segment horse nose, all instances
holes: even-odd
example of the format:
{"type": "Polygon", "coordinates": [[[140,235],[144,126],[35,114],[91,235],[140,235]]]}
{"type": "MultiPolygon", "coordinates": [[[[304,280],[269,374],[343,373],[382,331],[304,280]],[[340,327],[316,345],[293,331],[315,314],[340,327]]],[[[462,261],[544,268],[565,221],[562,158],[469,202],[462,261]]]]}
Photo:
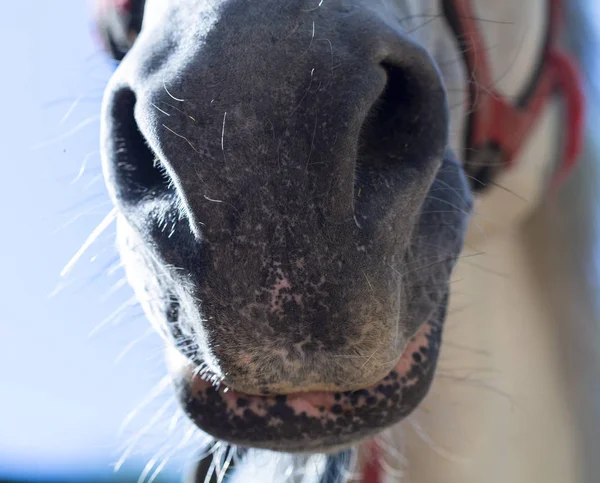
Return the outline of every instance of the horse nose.
{"type": "MultiPolygon", "coordinates": [[[[198,345],[208,347],[215,371],[245,377],[231,385],[252,392],[253,386],[275,391],[293,380],[296,387],[356,388],[370,385],[391,369],[405,342],[416,330],[398,321],[401,278],[377,269],[384,255],[399,250],[398,243],[405,243],[447,145],[448,116],[446,98],[439,72],[426,50],[376,11],[358,4],[349,10],[339,1],[324,2],[319,9],[307,9],[305,2],[251,2],[232,0],[222,2],[219,10],[203,15],[204,2],[195,2],[193,15],[178,2],[168,5],[160,23],[147,23],[108,87],[103,110],[103,161],[110,191],[125,215],[160,254],[161,263],[187,269],[188,283],[202,310],[198,345]],[[287,347],[304,340],[311,340],[295,360],[272,363],[277,343],[287,347]],[[333,353],[373,353],[360,364],[332,361],[333,353]],[[196,237],[183,239],[187,245],[175,247],[174,239],[181,235],[183,217],[196,237]],[[285,267],[286,284],[272,279],[280,267],[285,267]],[[138,223],[149,216],[157,223],[154,230],[138,223]],[[383,229],[400,233],[382,238],[383,229]],[[204,258],[200,264],[193,257],[201,250],[204,258]],[[248,365],[248,346],[256,359],[248,365]]],[[[279,351],[284,359],[294,358],[293,350],[279,351]]]]}
{"type": "Polygon", "coordinates": [[[220,14],[208,21],[201,16],[177,16],[177,22],[162,22],[160,29],[146,28],[113,80],[105,103],[104,138],[114,159],[107,161],[107,173],[115,179],[116,190],[127,199],[133,188],[138,194],[163,188],[162,177],[157,174],[157,158],[179,188],[192,213],[207,201],[203,195],[198,196],[196,161],[209,158],[212,166],[203,166],[206,171],[230,174],[242,157],[249,163],[263,162],[266,168],[281,167],[282,157],[305,167],[305,172],[332,173],[336,181],[320,179],[310,181],[313,188],[328,191],[338,211],[351,211],[354,195],[354,176],[358,157],[373,158],[373,153],[387,151],[397,159],[433,160],[446,146],[448,117],[446,99],[439,72],[428,52],[398,27],[391,26],[376,11],[356,7],[347,12],[334,1],[323,3],[317,11],[301,8],[305,2],[267,2],[263,8],[237,0],[223,3],[220,14]],[[127,155],[127,163],[120,162],[119,153],[127,155]]]}

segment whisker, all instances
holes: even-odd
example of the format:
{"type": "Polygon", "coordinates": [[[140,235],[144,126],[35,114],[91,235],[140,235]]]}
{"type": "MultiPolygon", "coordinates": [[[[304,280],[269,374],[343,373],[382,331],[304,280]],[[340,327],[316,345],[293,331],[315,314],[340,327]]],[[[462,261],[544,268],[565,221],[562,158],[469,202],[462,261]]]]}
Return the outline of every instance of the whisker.
{"type": "Polygon", "coordinates": [[[224,142],[225,128],[226,122],[227,112],[224,113],[222,128],[221,139],[221,147],[223,154],[224,152],[224,142]]]}
{"type": "Polygon", "coordinates": [[[117,209],[113,208],[109,213],[90,234],[81,247],[72,258],[65,266],[60,273],[61,278],[62,277],[66,276],[83,255],[107,228],[115,221],[117,214],[117,209]]]}
{"type": "Polygon", "coordinates": [[[185,102],[184,99],[181,99],[177,98],[171,94],[167,88],[165,79],[163,77],[163,85],[164,89],[169,96],[170,97],[174,100],[180,102],[185,102]]]}
{"type": "Polygon", "coordinates": [[[51,300],[57,296],[61,293],[68,287],[75,284],[76,280],[77,279],[69,279],[67,282],[63,281],[59,282],[56,286],[46,297],[47,300],[51,300]]]}
{"type": "Polygon", "coordinates": [[[528,199],[523,196],[520,195],[514,191],[494,181],[491,181],[488,183],[500,189],[513,195],[524,202],[528,203],[529,201],[528,199]]]}
{"type": "MultiPolygon", "coordinates": [[[[187,113],[183,110],[165,101],[158,101],[162,104],[164,104],[177,111],[184,115],[190,119],[195,122],[197,122],[197,120],[192,116],[187,113]]],[[[161,111],[167,113],[163,110],[161,110],[161,111]]]]}
{"type": "Polygon", "coordinates": [[[164,403],[156,412],[146,425],[143,426],[130,440],[126,448],[119,459],[114,466],[114,471],[117,473],[132,452],[136,444],[160,419],[169,406],[173,404],[172,399],[164,403]]]}
{"type": "Polygon", "coordinates": [[[111,286],[100,299],[101,302],[105,302],[115,293],[120,289],[124,287],[127,283],[127,281],[126,277],[123,277],[120,279],[111,286]]]}
{"type": "Polygon", "coordinates": [[[88,335],[88,338],[92,338],[102,329],[107,325],[113,322],[118,322],[125,314],[125,310],[130,307],[137,305],[137,297],[133,296],[122,304],[108,316],[104,319],[93,329],[92,329],[88,335]]]}
{"type": "Polygon", "coordinates": [[[97,150],[95,150],[90,152],[85,155],[81,166],[79,171],[75,178],[69,184],[73,185],[79,181],[83,176],[86,170],[87,166],[87,164],[91,158],[95,155],[99,155],[101,153],[97,150]]]}
{"type": "Polygon", "coordinates": [[[68,119],[80,103],[82,99],[86,97],[85,95],[81,95],[73,101],[73,102],[60,121],[59,124],[60,125],[64,124],[68,119]]]}
{"type": "Polygon", "coordinates": [[[168,452],[169,442],[161,447],[152,458],[148,461],[138,479],[136,483],[145,483],[147,477],[157,463],[159,458],[168,452]]]}
{"type": "Polygon", "coordinates": [[[170,117],[170,114],[160,108],[153,103],[151,103],[152,106],[162,113],[169,117],[170,117]]]}
{"type": "Polygon", "coordinates": [[[114,363],[115,365],[119,364],[126,355],[138,344],[143,340],[155,333],[153,328],[149,328],[144,332],[142,336],[136,338],[129,343],[124,348],[115,359],[114,363]]]}
{"type": "Polygon", "coordinates": [[[184,136],[180,134],[179,134],[169,127],[164,124],[161,125],[173,134],[186,141],[194,151],[198,154],[200,154],[200,153],[192,143],[184,136]]]}
{"type": "Polygon", "coordinates": [[[46,141],[40,143],[35,145],[30,148],[33,152],[41,149],[58,143],[70,137],[78,132],[82,129],[92,124],[100,121],[100,116],[92,116],[65,133],[53,139],[46,141]]]}
{"type": "Polygon", "coordinates": [[[106,212],[107,205],[112,205],[111,201],[104,201],[104,202],[94,205],[87,209],[78,213],[62,224],[53,230],[53,234],[57,234],[81,219],[87,217],[91,215],[97,215],[106,212]]]}
{"type": "Polygon", "coordinates": [[[436,453],[449,461],[463,465],[469,464],[469,459],[456,455],[445,449],[437,445],[429,435],[419,423],[413,419],[409,419],[408,423],[416,434],[420,437],[423,442],[425,443],[436,453]]]}
{"type": "Polygon", "coordinates": [[[125,417],[119,429],[118,433],[122,435],[131,422],[136,418],[139,413],[159,396],[170,386],[171,382],[171,378],[167,375],[162,378],[155,386],[150,392],[148,396],[133,410],[125,417]]]}

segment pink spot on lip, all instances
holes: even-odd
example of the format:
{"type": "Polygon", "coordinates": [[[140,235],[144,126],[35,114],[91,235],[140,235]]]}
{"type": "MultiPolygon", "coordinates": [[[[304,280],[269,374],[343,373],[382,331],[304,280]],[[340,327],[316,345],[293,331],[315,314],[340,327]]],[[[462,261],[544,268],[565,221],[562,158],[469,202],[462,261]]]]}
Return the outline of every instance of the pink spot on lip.
{"type": "Polygon", "coordinates": [[[283,279],[279,281],[274,285],[273,290],[275,290],[279,291],[286,288],[291,288],[291,284],[285,276],[283,279]]]}
{"type": "MultiPolygon", "coordinates": [[[[270,302],[270,309],[273,311],[277,311],[281,309],[281,304],[280,300],[281,291],[286,289],[290,289],[292,286],[287,277],[283,276],[281,280],[279,280],[275,283],[270,291],[271,295],[270,302]]],[[[279,268],[276,273],[283,275],[279,268]]]]}

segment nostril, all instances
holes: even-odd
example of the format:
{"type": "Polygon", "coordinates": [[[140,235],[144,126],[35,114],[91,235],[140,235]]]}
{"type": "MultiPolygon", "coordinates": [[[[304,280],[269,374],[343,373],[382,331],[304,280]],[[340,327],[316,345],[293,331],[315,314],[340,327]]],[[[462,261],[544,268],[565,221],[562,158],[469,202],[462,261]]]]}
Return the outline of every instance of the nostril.
{"type": "Polygon", "coordinates": [[[432,78],[430,70],[419,65],[397,65],[391,62],[382,62],[381,67],[386,73],[386,85],[383,92],[372,108],[363,128],[361,138],[363,155],[379,159],[386,158],[390,161],[401,159],[408,162],[421,160],[430,158],[431,151],[436,153],[444,148],[447,135],[447,108],[445,92],[438,78],[432,78]],[[381,156],[382,152],[388,153],[388,156],[381,156]],[[369,156],[375,152],[379,155],[369,156]]]}
{"type": "Polygon", "coordinates": [[[419,107],[422,103],[422,89],[419,88],[418,79],[414,79],[410,71],[391,64],[382,63],[382,68],[386,71],[387,80],[386,87],[376,108],[376,121],[380,138],[389,138],[396,135],[395,131],[401,131],[404,135],[412,137],[415,133],[419,107]]]}
{"type": "Polygon", "coordinates": [[[105,168],[110,187],[122,203],[131,204],[136,203],[148,197],[153,198],[174,191],[171,180],[161,162],[149,146],[139,128],[134,115],[136,100],[135,92],[128,88],[120,88],[113,96],[104,120],[105,124],[104,142],[105,168]]]}

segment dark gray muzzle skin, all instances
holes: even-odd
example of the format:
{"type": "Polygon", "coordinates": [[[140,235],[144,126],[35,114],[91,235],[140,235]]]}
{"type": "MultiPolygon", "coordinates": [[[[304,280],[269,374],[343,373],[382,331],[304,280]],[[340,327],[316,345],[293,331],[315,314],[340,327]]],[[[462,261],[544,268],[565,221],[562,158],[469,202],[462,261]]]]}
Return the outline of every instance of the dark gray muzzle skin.
{"type": "Polygon", "coordinates": [[[142,32],[110,81],[103,106],[102,153],[107,185],[119,212],[120,249],[132,285],[150,318],[167,332],[173,344],[207,376],[241,393],[279,395],[272,411],[260,417],[254,414],[233,415],[216,390],[194,393],[188,380],[174,375],[184,409],[200,428],[221,439],[242,445],[289,451],[324,450],[350,444],[399,421],[416,407],[428,390],[434,372],[445,315],[451,271],[460,252],[471,207],[470,191],[459,162],[448,152],[448,108],[443,83],[432,56],[403,31],[382,2],[351,0],[300,1],[296,0],[148,0],[142,32]],[[337,391],[351,409],[328,419],[308,418],[286,406],[286,395],[314,390],[337,391]],[[408,342],[425,323],[432,327],[422,358],[415,357],[409,384],[393,371],[408,342]],[[364,389],[382,381],[383,391],[372,398],[364,389]]]}

